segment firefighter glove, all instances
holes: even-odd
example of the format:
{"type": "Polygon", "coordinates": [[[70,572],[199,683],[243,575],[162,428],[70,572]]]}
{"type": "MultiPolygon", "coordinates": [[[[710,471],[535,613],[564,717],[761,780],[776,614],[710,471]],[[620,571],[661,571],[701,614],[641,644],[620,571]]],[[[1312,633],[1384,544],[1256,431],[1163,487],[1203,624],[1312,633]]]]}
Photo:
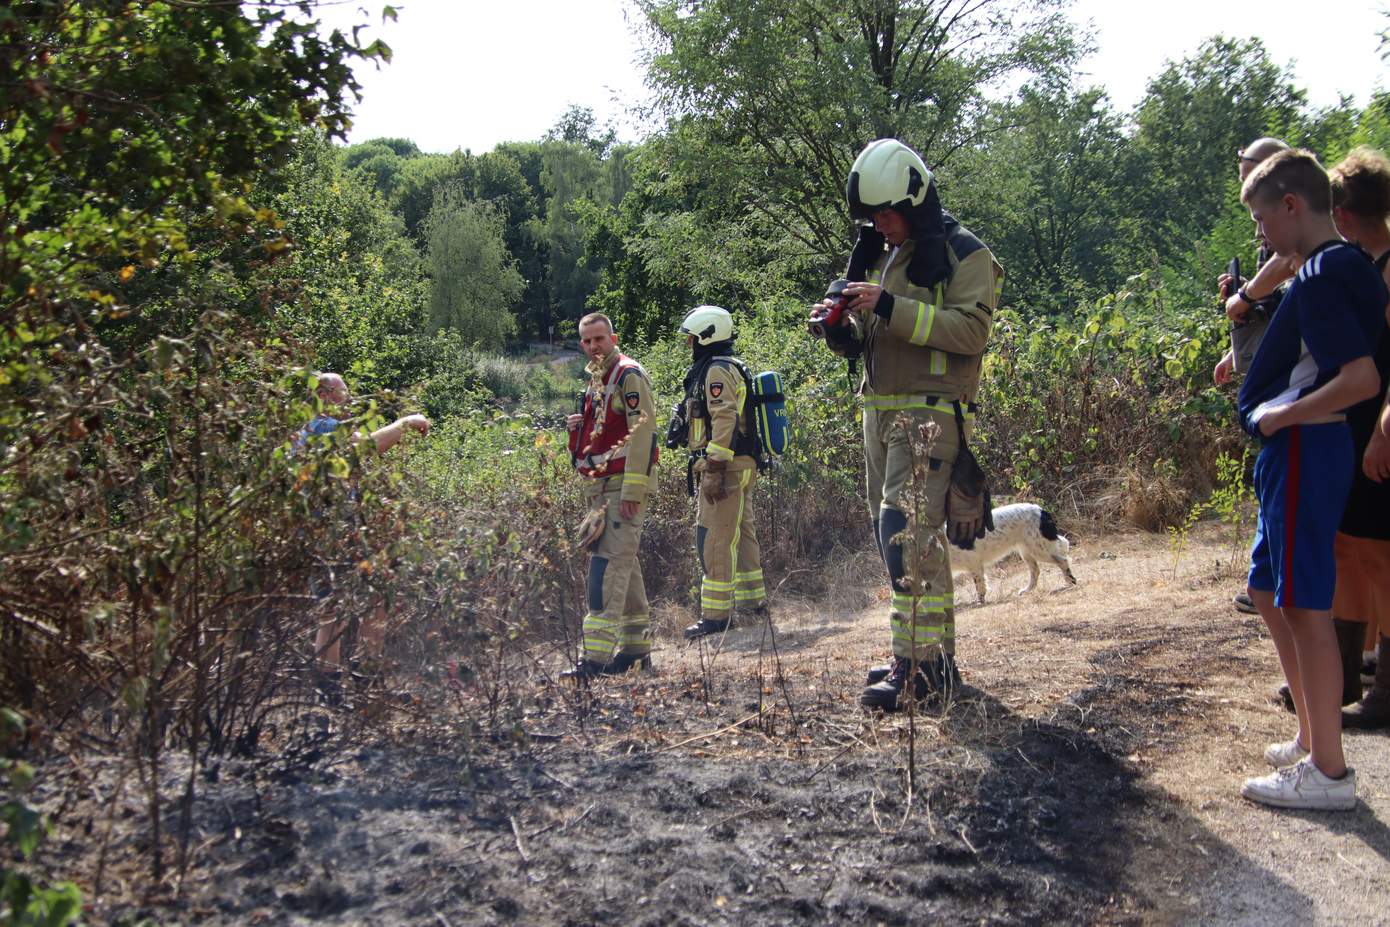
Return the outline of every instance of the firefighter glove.
{"type": "Polygon", "coordinates": [[[946,502],[948,539],[953,544],[965,550],[973,549],[975,540],[984,536],[993,526],[990,496],[985,473],[968,447],[962,445],[955,460],[946,502]]]}
{"type": "Polygon", "coordinates": [[[701,478],[701,492],[706,502],[713,503],[721,501],[728,495],[725,485],[725,477],[727,462],[713,460],[706,458],[706,468],[701,478]]]}

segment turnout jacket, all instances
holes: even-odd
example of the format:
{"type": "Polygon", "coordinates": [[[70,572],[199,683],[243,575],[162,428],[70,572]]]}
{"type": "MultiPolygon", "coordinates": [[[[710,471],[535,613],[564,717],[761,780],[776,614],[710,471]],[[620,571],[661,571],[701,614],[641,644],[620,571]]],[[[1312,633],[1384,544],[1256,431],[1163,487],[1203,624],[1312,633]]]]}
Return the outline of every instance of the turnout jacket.
{"type": "Polygon", "coordinates": [[[916,241],[909,239],[897,249],[885,251],[867,273],[868,282],[879,284],[892,297],[887,318],[881,312],[885,304],[863,318],[853,317],[864,343],[864,375],[861,390],[866,407],[883,410],[931,407],[924,397],[973,403],[978,392],[982,360],[1002,286],[1003,270],[987,247],[966,229],[950,220],[947,226],[947,250],[952,276],[930,289],[913,283],[907,276],[916,241]]]}
{"type": "MultiPolygon", "coordinates": [[[[741,374],[731,361],[721,356],[713,359],[709,364],[702,384],[695,384],[686,400],[689,429],[688,448],[693,456],[728,462],[728,470],[754,469],[757,461],[748,453],[737,453],[738,448],[751,434],[752,424],[745,413],[747,387],[741,374]],[[701,401],[708,416],[708,421],[698,412],[701,401]]],[[[695,469],[699,472],[704,470],[704,461],[696,459],[695,469]]]]}
{"type": "Polygon", "coordinates": [[[569,441],[576,468],[582,476],[592,479],[620,477],[622,481],[620,501],[642,501],[649,489],[658,454],[655,430],[655,405],[648,376],[638,362],[614,350],[597,365],[591,362],[587,367],[591,380],[582,400],[582,422],[579,429],[570,433],[569,441]]]}

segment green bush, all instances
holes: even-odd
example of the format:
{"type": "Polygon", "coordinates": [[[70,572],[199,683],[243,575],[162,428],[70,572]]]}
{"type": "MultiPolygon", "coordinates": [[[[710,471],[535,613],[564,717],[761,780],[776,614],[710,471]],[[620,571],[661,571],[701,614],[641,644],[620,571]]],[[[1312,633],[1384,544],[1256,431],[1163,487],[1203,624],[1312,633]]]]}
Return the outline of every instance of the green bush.
{"type": "Polygon", "coordinates": [[[1123,518],[1154,531],[1174,522],[1213,486],[1217,454],[1241,443],[1228,396],[1211,386],[1211,371],[1227,345],[1224,318],[1214,306],[1174,300],[1158,274],[1132,277],[1125,289],[1098,299],[1071,318],[1027,318],[1010,311],[1000,311],[985,360],[979,436],[986,464],[999,490],[1107,518],[1123,518]]]}
{"type": "Polygon", "coordinates": [[[30,861],[49,831],[48,821],[24,798],[34,781],[35,770],[25,762],[3,755],[9,744],[24,742],[26,726],[23,717],[9,708],[0,709],[0,772],[7,798],[0,806],[0,821],[5,827],[5,841],[12,849],[11,853],[0,854],[0,923],[8,927],[60,927],[77,922],[82,911],[82,895],[72,882],[48,883],[29,874],[11,859],[30,861]]]}

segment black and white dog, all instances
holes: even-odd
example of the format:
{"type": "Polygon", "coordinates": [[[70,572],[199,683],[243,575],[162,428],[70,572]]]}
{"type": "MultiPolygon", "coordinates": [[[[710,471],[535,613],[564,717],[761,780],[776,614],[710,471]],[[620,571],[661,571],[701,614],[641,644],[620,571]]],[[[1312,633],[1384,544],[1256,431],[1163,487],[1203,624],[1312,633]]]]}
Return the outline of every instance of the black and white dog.
{"type": "Polygon", "coordinates": [[[949,553],[952,572],[972,574],[980,603],[984,602],[987,592],[985,570],[1011,553],[1017,552],[1029,567],[1030,577],[1027,585],[1019,594],[1030,592],[1035,588],[1039,574],[1039,560],[1048,559],[1057,564],[1069,585],[1078,582],[1070,569],[1068,538],[1060,534],[1053,516],[1036,504],[1020,503],[993,508],[994,528],[975,541],[973,550],[967,550],[951,545],[949,553]]]}

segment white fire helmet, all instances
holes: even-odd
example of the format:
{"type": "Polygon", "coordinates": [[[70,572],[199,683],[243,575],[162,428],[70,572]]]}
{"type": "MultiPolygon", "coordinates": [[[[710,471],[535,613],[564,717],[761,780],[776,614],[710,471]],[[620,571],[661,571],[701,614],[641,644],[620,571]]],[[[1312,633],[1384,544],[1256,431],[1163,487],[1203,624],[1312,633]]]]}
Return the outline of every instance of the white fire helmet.
{"type": "Polygon", "coordinates": [[[733,322],[730,313],[721,307],[709,305],[701,305],[691,310],[684,318],[679,329],[682,334],[693,336],[699,345],[707,345],[728,340],[733,337],[733,322]]]}
{"type": "Polygon", "coordinates": [[[925,202],[934,176],[917,153],[895,138],[873,140],[858,156],[850,171],[846,190],[847,202],[852,220],[865,223],[870,222],[876,212],[890,207],[906,213],[925,202]]]}

